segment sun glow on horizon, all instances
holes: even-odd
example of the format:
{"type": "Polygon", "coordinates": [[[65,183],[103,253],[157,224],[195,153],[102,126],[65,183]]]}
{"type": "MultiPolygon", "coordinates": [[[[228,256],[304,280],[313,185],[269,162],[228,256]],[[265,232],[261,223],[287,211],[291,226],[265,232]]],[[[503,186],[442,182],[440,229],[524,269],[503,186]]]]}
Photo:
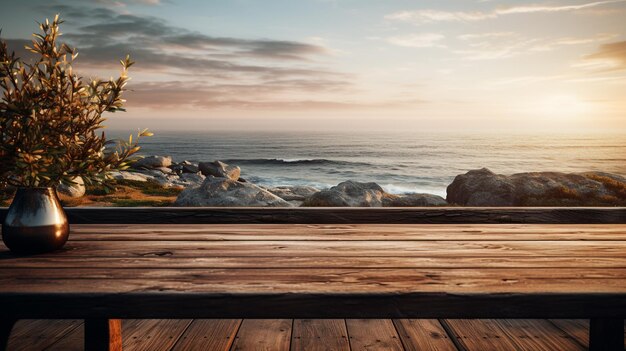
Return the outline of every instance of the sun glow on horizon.
{"type": "Polygon", "coordinates": [[[553,119],[566,119],[579,118],[588,115],[593,112],[593,108],[591,104],[574,95],[564,94],[559,94],[555,95],[550,95],[545,97],[538,102],[536,106],[531,109],[536,115],[553,119]]]}

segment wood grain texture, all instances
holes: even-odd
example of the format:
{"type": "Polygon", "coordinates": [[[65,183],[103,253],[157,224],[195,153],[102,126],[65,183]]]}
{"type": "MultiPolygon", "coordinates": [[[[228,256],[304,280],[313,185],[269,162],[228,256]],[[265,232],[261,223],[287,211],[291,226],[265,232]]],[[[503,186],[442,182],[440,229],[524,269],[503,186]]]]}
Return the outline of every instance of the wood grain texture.
{"type": "Polygon", "coordinates": [[[64,257],[62,261],[54,257],[21,258],[17,260],[0,260],[4,268],[32,268],[34,264],[40,264],[52,269],[66,268],[73,269],[88,267],[111,267],[111,269],[149,269],[157,267],[167,269],[268,269],[289,267],[296,269],[352,269],[356,268],[369,269],[403,269],[407,268],[426,269],[453,268],[470,269],[493,268],[532,268],[536,269],[547,268],[555,269],[566,268],[587,268],[591,269],[610,268],[626,268],[626,257],[567,257],[555,256],[481,257],[460,257],[453,259],[449,257],[417,257],[375,256],[371,257],[315,256],[304,257],[294,256],[249,256],[244,258],[235,256],[225,257],[191,257],[183,259],[174,259],[168,255],[163,256],[134,257],[64,257]]]}
{"type": "Polygon", "coordinates": [[[524,350],[517,345],[514,341],[508,337],[495,320],[480,320],[470,319],[464,320],[458,319],[441,321],[446,324],[456,338],[458,343],[467,351],[491,351],[514,350],[524,350]]]}
{"type": "MultiPolygon", "coordinates": [[[[626,257],[626,241],[508,241],[504,242],[480,241],[426,241],[422,242],[408,241],[352,241],[348,242],[326,241],[308,241],[291,240],[287,241],[255,241],[249,242],[237,241],[211,242],[207,241],[179,242],[147,241],[143,242],[127,241],[69,241],[65,248],[57,252],[43,255],[38,257],[110,257],[153,257],[174,256],[183,258],[210,257],[296,256],[337,257],[361,257],[365,256],[384,257],[392,256],[397,257],[517,257],[521,256],[532,257],[540,256],[567,257],[626,257]]],[[[5,250],[0,252],[0,261],[19,258],[5,250]]]]}
{"type": "Polygon", "coordinates": [[[77,327],[44,350],[46,351],[84,351],[84,325],[81,321],[77,327]]]}
{"type": "MultiPolygon", "coordinates": [[[[229,350],[230,346],[221,343],[222,338],[229,345],[237,332],[240,320],[195,320],[179,340],[173,350],[229,350]]],[[[393,320],[405,350],[456,350],[447,348],[445,341],[449,343],[451,339],[440,338],[438,334],[433,338],[430,332],[440,333],[442,326],[438,325],[436,320],[393,320]],[[408,338],[408,333],[414,333],[408,338]]],[[[549,339],[542,336],[541,332],[547,333],[554,338],[560,338],[564,336],[558,331],[552,336],[553,329],[545,327],[546,320],[534,320],[514,321],[497,321],[499,326],[506,330],[505,322],[515,323],[511,328],[516,335],[518,341],[522,339],[532,339],[523,344],[516,344],[519,350],[541,350],[550,349],[555,350],[554,345],[549,343],[549,339]],[[523,349],[518,345],[525,345],[523,349]]],[[[335,331],[345,327],[345,320],[309,320],[303,321],[306,326],[307,334],[313,330],[312,336],[317,335],[321,337],[318,342],[307,346],[326,345],[329,350],[335,343],[335,333],[328,334],[330,328],[335,331]],[[316,331],[325,330],[320,336],[316,331]],[[311,329],[312,324],[318,324],[311,329]]],[[[52,346],[44,349],[48,351],[76,351],[83,350],[82,337],[82,326],[78,325],[73,331],[56,342],[52,346]]],[[[16,325],[15,332],[19,337],[14,340],[27,340],[32,335],[37,335],[43,321],[30,321],[16,325]]],[[[168,333],[168,323],[159,322],[154,325],[142,323],[137,325],[135,332],[149,334],[157,332],[163,334],[168,333]],[[149,327],[144,331],[141,327],[149,327]]],[[[49,328],[61,328],[69,322],[62,320],[50,320],[45,322],[49,324],[49,328]]],[[[294,328],[292,339],[291,350],[297,350],[296,339],[298,320],[294,320],[294,328]]],[[[558,320],[558,322],[580,324],[586,331],[587,322],[580,320],[558,320]]],[[[135,351],[134,345],[129,345],[124,351],[135,351]]],[[[28,347],[30,351],[45,350],[38,347],[28,347]]],[[[476,323],[492,322],[477,319],[476,323]]],[[[128,324],[125,320],[123,329],[128,329],[128,324]]],[[[586,348],[587,344],[582,344],[578,347],[586,348]]],[[[477,339],[478,345],[482,345],[481,340],[477,339]]],[[[26,347],[31,344],[22,344],[26,347]]],[[[557,350],[569,350],[561,348],[557,350]]]]}
{"type": "Polygon", "coordinates": [[[262,319],[247,319],[242,322],[232,347],[232,351],[245,351],[249,350],[260,351],[288,351],[290,347],[291,334],[292,328],[292,320],[288,319],[276,319],[272,320],[262,319]]]}
{"type": "Polygon", "coordinates": [[[505,337],[507,337],[517,344],[520,349],[526,350],[549,351],[557,350],[570,351],[581,351],[586,350],[586,347],[577,342],[573,337],[556,327],[548,321],[544,320],[533,320],[519,319],[517,320],[497,320],[496,322],[504,333],[505,337]]]}
{"type": "Polygon", "coordinates": [[[295,319],[293,325],[291,347],[291,351],[350,351],[350,344],[346,327],[346,322],[342,319],[295,319]]]}
{"type": "Polygon", "coordinates": [[[207,350],[222,351],[226,351],[230,350],[242,321],[238,319],[215,319],[211,320],[203,319],[196,319],[188,327],[172,349],[172,351],[202,351],[207,350]]]}
{"type": "Polygon", "coordinates": [[[585,319],[554,319],[549,321],[564,332],[571,336],[581,344],[581,345],[588,346],[589,342],[589,320],[585,319]]]}
{"type": "MultiPolygon", "coordinates": [[[[536,208],[527,207],[499,208],[444,207],[436,208],[212,208],[208,207],[194,208],[171,207],[167,208],[143,207],[119,208],[67,208],[66,211],[71,224],[100,223],[157,224],[188,224],[192,223],[213,224],[223,223],[240,224],[248,223],[319,224],[343,224],[365,223],[376,224],[385,223],[408,224],[425,223],[442,224],[465,223],[538,223],[553,224],[560,223],[583,224],[598,223],[611,224],[626,223],[626,208],[554,208],[550,207],[536,208]]],[[[4,220],[8,208],[0,208],[0,219],[4,220]]]]}
{"type": "Polygon", "coordinates": [[[379,350],[382,351],[400,351],[404,350],[401,342],[392,320],[384,319],[348,319],[346,322],[349,338],[351,350],[356,351],[366,350],[371,351],[379,350]]]}
{"type": "Polygon", "coordinates": [[[137,351],[169,351],[176,343],[192,321],[188,320],[165,319],[153,320],[125,320],[123,324],[123,350],[131,349],[137,351]]]}
{"type": "Polygon", "coordinates": [[[15,351],[19,351],[42,350],[47,348],[59,340],[65,337],[83,323],[81,320],[32,320],[19,320],[14,327],[8,345],[8,350],[15,351]]]}
{"type": "Polygon", "coordinates": [[[454,241],[487,240],[491,241],[530,240],[536,241],[569,240],[620,241],[624,239],[625,227],[613,224],[555,224],[547,225],[535,224],[418,224],[292,224],[287,226],[283,224],[182,224],[175,225],[149,224],[138,225],[126,224],[83,224],[72,226],[72,240],[125,241],[256,241],[288,240],[311,241],[384,241],[390,240],[403,241],[454,241]]]}
{"type": "Polygon", "coordinates": [[[397,319],[393,321],[405,350],[408,351],[457,351],[456,347],[438,320],[434,319],[397,319]]]}
{"type": "Polygon", "coordinates": [[[0,250],[0,297],[6,317],[57,318],[299,318],[538,318],[618,318],[626,313],[626,225],[475,224],[459,225],[224,225],[103,225],[74,225],[80,239],[71,239],[63,251],[23,258],[0,250]],[[355,239],[361,230],[369,237],[365,240],[355,239]],[[264,235],[270,235],[273,240],[259,240],[264,235]],[[463,238],[453,240],[455,231],[463,238]],[[135,234],[143,239],[129,240],[135,234]],[[584,240],[573,239],[579,234],[584,240]]]}

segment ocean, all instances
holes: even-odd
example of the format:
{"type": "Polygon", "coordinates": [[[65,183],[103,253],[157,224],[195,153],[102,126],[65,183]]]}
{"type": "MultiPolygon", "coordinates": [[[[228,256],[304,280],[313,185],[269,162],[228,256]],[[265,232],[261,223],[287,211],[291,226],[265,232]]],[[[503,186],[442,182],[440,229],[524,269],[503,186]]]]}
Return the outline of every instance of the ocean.
{"type": "MultiPolygon", "coordinates": [[[[475,169],[486,167],[495,172],[506,174],[535,171],[557,171],[568,172],[601,171],[626,175],[626,135],[586,135],[544,134],[540,135],[520,134],[513,135],[391,132],[387,133],[356,132],[352,133],[288,132],[158,132],[154,137],[141,139],[142,155],[171,155],[176,162],[187,160],[194,162],[219,160],[241,167],[242,177],[256,184],[267,186],[292,185],[308,185],[318,188],[326,188],[347,180],[378,183],[388,192],[397,194],[425,192],[445,196],[447,187],[457,175],[475,169]]],[[[123,136],[119,133],[111,133],[110,137],[123,136]]]]}

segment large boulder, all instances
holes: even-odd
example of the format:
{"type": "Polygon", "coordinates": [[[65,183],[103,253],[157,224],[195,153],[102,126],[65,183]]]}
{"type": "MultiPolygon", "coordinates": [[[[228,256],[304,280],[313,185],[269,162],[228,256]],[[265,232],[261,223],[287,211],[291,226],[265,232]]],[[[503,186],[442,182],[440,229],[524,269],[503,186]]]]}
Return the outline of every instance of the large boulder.
{"type": "Polygon", "coordinates": [[[384,190],[377,184],[372,182],[366,183],[351,181],[346,181],[328,189],[318,192],[307,198],[302,205],[310,207],[381,207],[383,203],[383,198],[385,194],[384,190]]]}
{"type": "Polygon", "coordinates": [[[138,160],[132,164],[132,168],[137,169],[155,169],[164,167],[168,167],[172,165],[172,158],[169,156],[148,156],[138,160]]]}
{"type": "Polygon", "coordinates": [[[465,206],[613,206],[626,204],[626,178],[619,175],[599,172],[573,173],[549,172],[534,172],[505,175],[496,174],[484,168],[479,170],[473,170],[457,176],[447,189],[447,199],[449,203],[465,206]]]}
{"type": "Polygon", "coordinates": [[[231,166],[218,160],[213,162],[200,162],[198,165],[199,170],[203,175],[216,177],[227,178],[236,181],[239,179],[241,171],[238,166],[231,166]]]}
{"type": "Polygon", "coordinates": [[[279,187],[270,188],[266,189],[273,194],[287,201],[303,201],[307,198],[320,191],[314,187],[308,186],[277,186],[279,187]]]}
{"type": "Polygon", "coordinates": [[[430,194],[416,194],[398,195],[386,193],[380,185],[372,182],[368,183],[364,183],[352,181],[346,181],[328,189],[315,193],[304,200],[302,206],[313,207],[409,207],[432,206],[443,206],[447,204],[445,200],[439,196],[430,194]]]}
{"type": "Polygon", "coordinates": [[[82,177],[76,177],[72,179],[72,183],[62,183],[57,186],[56,189],[59,194],[69,197],[75,198],[79,198],[85,195],[86,189],[82,177]]]}
{"type": "Polygon", "coordinates": [[[191,207],[210,206],[239,207],[291,207],[291,204],[277,196],[251,183],[242,183],[228,178],[208,176],[200,186],[192,187],[188,187],[179,194],[174,204],[176,206],[187,206],[191,207]]]}
{"type": "Polygon", "coordinates": [[[447,206],[447,201],[440,196],[431,194],[423,193],[418,193],[414,194],[398,195],[387,194],[383,199],[383,207],[417,207],[440,206],[447,206]]]}

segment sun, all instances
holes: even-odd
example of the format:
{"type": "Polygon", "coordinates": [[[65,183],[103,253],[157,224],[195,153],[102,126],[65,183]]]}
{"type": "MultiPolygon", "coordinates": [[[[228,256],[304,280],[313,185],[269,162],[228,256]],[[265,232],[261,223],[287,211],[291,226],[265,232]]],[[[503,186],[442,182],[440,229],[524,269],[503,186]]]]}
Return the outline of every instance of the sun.
{"type": "Polygon", "coordinates": [[[548,96],[538,102],[536,108],[536,112],[540,115],[547,118],[555,118],[564,119],[578,117],[586,114],[590,112],[591,108],[590,104],[573,95],[560,94],[558,95],[554,95],[548,96]]]}

